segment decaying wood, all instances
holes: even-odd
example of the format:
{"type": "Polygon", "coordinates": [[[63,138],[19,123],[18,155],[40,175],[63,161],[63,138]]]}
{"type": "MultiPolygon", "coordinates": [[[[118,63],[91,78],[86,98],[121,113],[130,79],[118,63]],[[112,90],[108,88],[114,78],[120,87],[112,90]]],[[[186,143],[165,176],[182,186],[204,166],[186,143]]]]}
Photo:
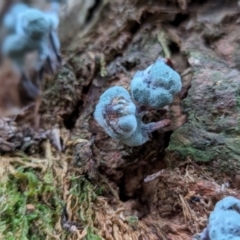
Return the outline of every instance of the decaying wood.
{"type": "MultiPolygon", "coordinates": [[[[42,101],[39,112],[41,132],[28,128],[21,128],[11,119],[4,123],[8,127],[0,128],[3,137],[0,141],[9,152],[22,149],[34,159],[24,161],[15,156],[6,158],[5,167],[14,172],[14,161],[36,171],[37,167],[43,173],[50,169],[56,179],[54,184],[61,194],[56,196],[66,203],[70,221],[77,222],[84,228],[69,236],[69,239],[80,239],[86,235],[89,226],[103,239],[156,240],[161,239],[174,240],[179,239],[189,240],[206,226],[209,213],[217,201],[228,195],[239,197],[239,120],[239,46],[239,10],[233,0],[223,7],[209,1],[202,5],[195,1],[172,1],[167,3],[162,1],[120,0],[100,1],[99,6],[92,0],[87,4],[83,1],[66,9],[61,28],[61,36],[63,43],[64,66],[55,77],[46,79],[42,95],[42,101]],[[121,145],[106,135],[93,119],[92,115],[96,104],[102,92],[111,86],[119,85],[127,88],[135,71],[144,69],[151,64],[160,56],[165,57],[167,52],[174,66],[181,75],[183,84],[182,90],[166,110],[148,110],[144,121],[149,122],[169,118],[172,122],[166,133],[154,132],[150,141],[140,147],[131,148],[121,145]],[[78,179],[88,179],[95,188],[100,187],[105,189],[96,197],[93,190],[89,186],[84,189],[84,201],[78,197],[73,190],[82,187],[83,183],[71,187],[72,176],[78,179]],[[71,21],[71,10],[74,16],[79,16],[76,32],[67,31],[71,21]],[[15,126],[10,135],[10,126],[15,126]],[[53,145],[47,140],[50,136],[53,145]],[[19,138],[13,136],[21,134],[19,138]]],[[[63,236],[63,231],[56,222],[54,231],[46,235],[63,236]]],[[[52,206],[49,195],[44,194],[44,201],[52,206]]]]}

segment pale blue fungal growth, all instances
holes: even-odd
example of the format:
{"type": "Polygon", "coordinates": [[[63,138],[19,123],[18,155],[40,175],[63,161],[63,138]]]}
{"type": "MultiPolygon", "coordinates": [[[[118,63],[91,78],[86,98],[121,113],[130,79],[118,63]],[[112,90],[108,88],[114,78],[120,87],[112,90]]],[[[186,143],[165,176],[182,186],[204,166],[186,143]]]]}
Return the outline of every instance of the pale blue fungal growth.
{"type": "MultiPolygon", "coordinates": [[[[58,13],[53,9],[51,9],[47,12],[43,12],[37,9],[28,7],[27,5],[20,3],[15,3],[6,15],[4,19],[4,26],[10,34],[5,39],[2,46],[2,51],[4,55],[8,56],[19,70],[21,72],[25,62],[26,53],[27,54],[34,51],[38,51],[38,60],[36,64],[35,69],[37,72],[41,70],[46,63],[49,65],[48,68],[51,73],[55,73],[61,65],[60,42],[58,37],[57,30],[59,22],[58,13]],[[20,46],[15,46],[16,43],[20,46]]],[[[60,5],[56,1],[53,5],[60,5]]]]}
{"type": "Polygon", "coordinates": [[[141,120],[141,116],[137,112],[136,107],[132,101],[131,97],[127,90],[120,86],[116,86],[106,90],[101,96],[94,113],[94,118],[110,137],[120,141],[120,142],[129,146],[138,146],[143,144],[149,140],[149,134],[157,129],[164,127],[168,125],[170,121],[166,120],[154,123],[144,124],[141,120]]]}
{"type": "MultiPolygon", "coordinates": [[[[37,25],[32,28],[39,27],[41,23],[40,20],[45,17],[52,18],[46,21],[51,22],[52,27],[56,29],[58,27],[59,21],[58,14],[59,16],[60,5],[61,3],[65,3],[67,1],[48,1],[51,3],[49,9],[45,12],[41,12],[43,11],[33,8],[32,8],[27,5],[23,3],[14,3],[4,17],[3,22],[3,24],[4,28],[13,33],[14,32],[18,32],[18,33],[22,31],[23,27],[31,23],[35,25],[36,24],[37,25]]],[[[46,25],[45,22],[42,26],[44,30],[46,25]]]]}
{"type": "Polygon", "coordinates": [[[6,14],[3,19],[3,25],[6,30],[10,32],[8,33],[14,33],[16,30],[16,24],[19,20],[19,14],[25,12],[25,11],[30,8],[25,4],[21,3],[16,3],[12,5],[12,6],[6,14]]]}
{"type": "Polygon", "coordinates": [[[38,63],[36,66],[36,70],[39,71],[42,67],[50,53],[48,42],[49,35],[51,31],[51,19],[47,17],[44,13],[39,10],[30,8],[32,9],[27,10],[19,16],[20,21],[17,23],[16,30],[17,35],[21,36],[25,36],[28,40],[27,42],[29,46],[29,47],[22,50],[26,52],[24,52],[23,55],[24,57],[28,50],[32,51],[37,50],[38,52],[38,63]]]}
{"type": "Polygon", "coordinates": [[[136,117],[137,121],[137,127],[134,133],[129,137],[120,139],[120,143],[121,142],[126,145],[133,147],[135,146],[139,146],[145,143],[149,140],[150,140],[150,134],[154,131],[158,129],[163,128],[169,125],[170,124],[170,120],[166,119],[158,122],[154,122],[146,124],[142,123],[140,115],[136,117]]]}
{"type": "Polygon", "coordinates": [[[120,86],[116,86],[106,90],[101,96],[99,102],[96,107],[94,114],[94,118],[98,123],[105,131],[108,135],[115,139],[119,140],[123,138],[128,138],[134,133],[137,128],[137,121],[135,116],[136,112],[136,107],[133,103],[129,94],[127,90],[120,86]]]}
{"type": "MultiPolygon", "coordinates": [[[[39,53],[39,59],[38,66],[35,67],[38,71],[42,66],[48,55],[49,49],[48,51],[47,35],[50,31],[50,22],[48,18],[44,14],[44,13],[36,9],[25,8],[24,7],[25,11],[19,13],[16,17],[17,21],[15,24],[15,32],[12,34],[6,37],[3,43],[3,54],[7,55],[20,69],[24,64],[24,59],[27,53],[37,50],[39,53]]],[[[12,12],[15,13],[16,7],[13,6],[12,12]]],[[[17,9],[23,9],[18,7],[17,9]]]]}
{"type": "Polygon", "coordinates": [[[39,10],[31,8],[23,4],[14,4],[10,10],[7,14],[4,21],[5,26],[7,30],[11,31],[11,34],[7,36],[4,40],[3,44],[2,49],[3,54],[7,56],[18,66],[20,70],[24,64],[24,60],[27,53],[34,51],[38,51],[39,55],[39,61],[36,67],[36,70],[40,70],[46,59],[48,55],[48,40],[47,38],[50,31],[51,24],[49,19],[45,15],[44,13],[39,10]]]}
{"type": "Polygon", "coordinates": [[[234,197],[230,196],[224,198],[215,205],[214,211],[210,214],[209,221],[207,228],[202,232],[200,236],[200,240],[240,240],[240,200],[234,197]]]}
{"type": "Polygon", "coordinates": [[[16,33],[21,35],[25,35],[31,39],[36,40],[42,40],[44,37],[45,39],[47,35],[51,30],[51,21],[44,12],[41,11],[37,9],[31,8],[30,8],[19,14],[18,21],[16,25],[16,33]]]}
{"type": "Polygon", "coordinates": [[[15,34],[14,34],[6,37],[3,43],[2,47],[3,51],[2,49],[3,54],[8,56],[9,58],[13,60],[16,65],[20,68],[23,67],[24,63],[23,56],[29,52],[30,52],[38,48],[39,44],[33,41],[29,41],[29,40],[26,36],[22,36],[15,34]]]}
{"type": "Polygon", "coordinates": [[[3,56],[4,56],[10,59],[13,65],[15,71],[21,74],[21,83],[26,95],[32,99],[35,99],[40,93],[39,87],[44,76],[44,73],[53,74],[59,70],[61,66],[60,42],[59,40],[57,31],[59,23],[59,17],[60,1],[55,1],[50,4],[50,8],[45,12],[28,6],[28,5],[21,3],[14,3],[5,15],[3,21],[3,26],[7,35],[4,39],[1,47],[3,56]],[[28,53],[37,53],[37,60],[32,65],[30,70],[27,65],[26,58],[28,53]],[[34,83],[30,78],[34,75],[34,83]]]}
{"type": "Polygon", "coordinates": [[[169,104],[173,101],[173,97],[176,93],[180,92],[182,85],[180,75],[165,63],[165,61],[159,58],[154,64],[150,66],[146,69],[142,71],[138,71],[133,77],[130,87],[132,98],[137,102],[142,105],[151,107],[156,109],[160,109],[169,104]]]}
{"type": "Polygon", "coordinates": [[[60,45],[60,41],[58,35],[59,17],[59,15],[61,3],[65,3],[67,1],[49,1],[51,2],[50,7],[46,13],[45,11],[46,16],[49,18],[51,25],[51,31],[49,37],[49,46],[50,46],[49,51],[49,55],[48,56],[50,64],[51,62],[50,71],[54,73],[60,68],[62,60],[61,61],[60,45]]]}

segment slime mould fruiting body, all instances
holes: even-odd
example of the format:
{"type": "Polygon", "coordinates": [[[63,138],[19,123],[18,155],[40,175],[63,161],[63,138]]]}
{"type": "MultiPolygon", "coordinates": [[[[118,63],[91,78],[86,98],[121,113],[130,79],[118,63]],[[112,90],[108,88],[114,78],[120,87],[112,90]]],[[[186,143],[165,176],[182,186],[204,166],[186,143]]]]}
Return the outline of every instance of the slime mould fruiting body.
{"type": "Polygon", "coordinates": [[[40,91],[39,87],[45,73],[50,74],[55,74],[60,69],[61,65],[60,43],[57,31],[59,23],[59,11],[60,1],[50,1],[50,8],[45,12],[35,8],[30,7],[23,3],[14,3],[6,13],[3,19],[3,26],[6,32],[6,36],[3,40],[2,49],[2,54],[11,60],[14,70],[21,75],[21,84],[26,92],[26,96],[30,97],[30,99],[36,99],[39,95],[40,91]],[[37,53],[37,57],[33,62],[31,68],[26,62],[26,56],[31,53],[37,53]]]}
{"type": "Polygon", "coordinates": [[[43,66],[46,62],[48,58],[51,59],[51,52],[50,41],[52,41],[52,47],[59,53],[60,43],[56,35],[56,31],[59,22],[57,14],[46,12],[33,8],[31,8],[26,5],[21,3],[16,3],[12,7],[6,15],[3,22],[3,25],[8,32],[8,34],[3,43],[2,50],[3,54],[9,57],[14,63],[16,68],[21,72],[24,66],[26,54],[31,53],[29,52],[37,51],[38,55],[38,60],[34,70],[40,71],[43,66]]]}
{"type": "Polygon", "coordinates": [[[141,117],[138,113],[135,105],[132,100],[130,95],[127,90],[120,86],[116,86],[108,89],[102,94],[98,103],[95,110],[94,115],[95,119],[98,123],[105,131],[109,136],[129,146],[138,146],[143,144],[149,140],[149,133],[150,133],[159,128],[165,127],[169,124],[169,120],[164,120],[159,122],[153,123],[145,124],[141,121],[141,117]]]}
{"type": "Polygon", "coordinates": [[[167,64],[164,59],[158,59],[155,63],[151,65],[146,69],[142,71],[137,71],[133,77],[131,82],[130,89],[132,97],[135,101],[141,105],[147,106],[151,107],[155,109],[160,109],[169,104],[173,101],[173,97],[176,93],[180,92],[182,85],[180,75],[170,67],[167,64]]]}
{"type": "Polygon", "coordinates": [[[219,201],[216,205],[213,212],[210,215],[208,222],[208,226],[203,231],[200,235],[200,240],[240,240],[240,200],[234,197],[230,196],[228,196],[219,201]]]}

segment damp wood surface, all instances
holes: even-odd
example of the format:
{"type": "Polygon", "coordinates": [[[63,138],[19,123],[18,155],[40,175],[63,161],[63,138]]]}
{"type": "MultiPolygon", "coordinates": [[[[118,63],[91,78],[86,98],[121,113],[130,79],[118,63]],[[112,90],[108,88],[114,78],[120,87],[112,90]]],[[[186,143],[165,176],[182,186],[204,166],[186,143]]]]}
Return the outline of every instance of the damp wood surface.
{"type": "MultiPolygon", "coordinates": [[[[240,17],[238,3],[234,1],[162,1],[122,0],[82,1],[72,0],[63,11],[60,32],[64,65],[58,74],[52,79],[45,79],[38,119],[40,128],[35,129],[28,125],[17,123],[15,118],[0,119],[0,179],[0,239],[74,239],[96,240],[100,239],[113,240],[189,240],[206,227],[209,214],[217,201],[228,195],[240,198],[240,73],[240,50],[239,45],[240,17]],[[159,57],[166,57],[166,48],[176,70],[181,74],[183,86],[181,92],[177,95],[167,111],[150,110],[144,119],[145,122],[156,121],[167,118],[172,120],[167,132],[156,131],[152,135],[152,139],[142,146],[131,148],[120,144],[106,135],[93,118],[93,112],[100,95],[109,87],[119,85],[128,89],[131,78],[136,71],[145,69],[159,57]],[[63,207],[66,203],[69,224],[77,223],[77,228],[70,231],[61,226],[63,207]]],[[[32,115],[29,109],[26,114],[32,115]]]]}

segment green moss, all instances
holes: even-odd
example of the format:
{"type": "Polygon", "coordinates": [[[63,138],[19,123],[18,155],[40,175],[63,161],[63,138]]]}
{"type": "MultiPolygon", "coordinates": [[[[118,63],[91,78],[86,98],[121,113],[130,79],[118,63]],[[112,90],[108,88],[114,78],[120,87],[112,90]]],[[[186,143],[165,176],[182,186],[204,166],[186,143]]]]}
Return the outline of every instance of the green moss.
{"type": "MultiPolygon", "coordinates": [[[[28,167],[27,163],[23,166],[14,163],[11,167],[11,173],[5,173],[5,174],[0,183],[0,212],[1,216],[0,221],[0,239],[9,240],[36,240],[55,239],[51,236],[54,235],[62,236],[62,239],[66,239],[66,231],[56,228],[58,222],[61,217],[62,211],[62,207],[63,187],[58,177],[54,175],[53,166],[49,166],[43,173],[40,168],[34,168],[28,167]]],[[[97,240],[102,239],[97,235],[97,231],[93,225],[94,211],[92,210],[94,202],[97,196],[102,190],[94,186],[83,177],[71,177],[70,181],[71,181],[69,192],[72,196],[70,205],[75,206],[74,216],[83,228],[88,227],[88,231],[85,240],[97,240]]],[[[32,161],[25,157],[23,162],[32,161]]]]}
{"type": "Polygon", "coordinates": [[[240,88],[237,92],[236,101],[237,109],[240,110],[240,88]]]}
{"type": "Polygon", "coordinates": [[[77,215],[83,226],[89,226],[87,232],[87,236],[83,239],[88,240],[102,240],[102,238],[98,236],[97,231],[93,225],[93,221],[95,213],[94,214],[93,208],[93,204],[97,197],[102,191],[102,189],[97,186],[92,185],[85,177],[73,177],[75,176],[71,177],[71,186],[70,192],[73,196],[73,205],[75,205],[75,201],[79,202],[79,206],[75,214],[77,215]]]}
{"type": "Polygon", "coordinates": [[[17,240],[34,239],[46,239],[46,230],[53,231],[54,225],[59,215],[59,209],[55,206],[53,211],[52,206],[51,206],[39,201],[47,189],[51,200],[54,200],[54,196],[56,193],[54,188],[52,188],[52,183],[48,183],[42,182],[32,170],[28,171],[18,168],[16,172],[10,175],[5,181],[1,181],[0,186],[0,197],[1,195],[0,208],[1,215],[0,224],[0,231],[3,238],[2,239],[10,240],[11,239],[17,240]],[[27,207],[31,205],[33,209],[27,207]]]}
{"type": "Polygon", "coordinates": [[[230,138],[232,139],[228,139],[226,142],[227,147],[230,149],[232,157],[234,153],[234,155],[239,162],[240,160],[240,138],[230,138]]]}
{"type": "Polygon", "coordinates": [[[192,158],[197,162],[207,162],[213,159],[215,155],[214,151],[213,150],[209,151],[204,150],[200,150],[190,146],[172,146],[172,145],[168,147],[167,151],[175,151],[179,152],[179,154],[186,158],[186,157],[190,156],[192,158]]]}
{"type": "Polygon", "coordinates": [[[224,80],[224,77],[222,73],[217,71],[212,71],[214,72],[210,74],[209,78],[211,81],[217,83],[215,82],[220,81],[224,80]]]}
{"type": "Polygon", "coordinates": [[[94,230],[92,228],[88,228],[87,235],[84,239],[85,240],[104,240],[102,238],[95,234],[94,235],[94,230]]]}
{"type": "Polygon", "coordinates": [[[137,216],[129,216],[127,219],[128,224],[133,227],[137,227],[139,222],[139,220],[137,216]]]}

